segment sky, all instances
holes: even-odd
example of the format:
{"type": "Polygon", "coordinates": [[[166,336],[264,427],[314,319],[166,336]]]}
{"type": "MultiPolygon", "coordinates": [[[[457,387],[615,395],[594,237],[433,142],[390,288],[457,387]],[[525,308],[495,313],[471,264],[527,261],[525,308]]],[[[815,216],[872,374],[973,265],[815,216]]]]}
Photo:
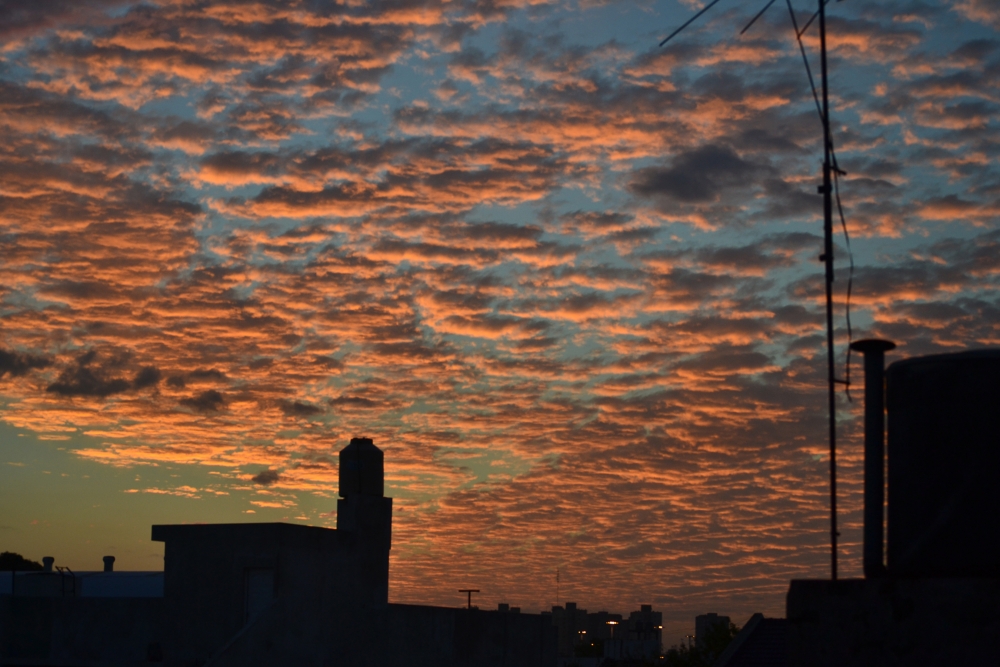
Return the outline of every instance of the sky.
{"type": "MultiPolygon", "coordinates": [[[[826,363],[822,269],[821,126],[789,14],[803,26],[816,4],[777,2],[744,36],[739,31],[765,3],[725,0],[663,48],[658,43],[702,6],[693,0],[211,1],[0,2],[0,547],[81,570],[100,569],[100,556],[114,553],[119,570],[162,569],[162,544],[149,541],[151,523],[285,521],[335,527],[337,453],[354,436],[369,436],[385,451],[387,494],[395,498],[390,600],[458,607],[472,586],[483,608],[505,601],[531,612],[571,600],[590,610],[629,611],[649,602],[664,613],[666,644],[690,633],[694,615],[715,610],[742,624],[754,611],[781,617],[789,579],[829,577],[826,363]]],[[[854,268],[850,318],[852,338],[885,337],[900,345],[888,360],[1000,344],[1000,6],[990,0],[847,0],[828,4],[832,128],[854,268]]],[[[861,367],[853,358],[853,403],[838,390],[841,576],[861,576],[861,367]]],[[[837,220],[835,303],[837,376],[846,376],[848,253],[837,220]]],[[[818,69],[816,24],[802,38],[815,76],[818,69]]]]}

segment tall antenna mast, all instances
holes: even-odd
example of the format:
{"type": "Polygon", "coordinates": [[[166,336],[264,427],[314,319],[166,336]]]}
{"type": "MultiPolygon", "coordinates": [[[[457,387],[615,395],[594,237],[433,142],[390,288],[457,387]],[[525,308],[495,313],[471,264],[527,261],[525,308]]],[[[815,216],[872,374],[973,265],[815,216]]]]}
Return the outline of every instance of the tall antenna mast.
{"type": "Polygon", "coordinates": [[[830,471],[831,573],[832,580],[836,580],[838,575],[837,485],[836,472],[836,421],[834,355],[834,335],[832,305],[832,285],[834,280],[832,230],[832,176],[830,123],[828,93],[828,74],[826,41],[825,8],[826,0],[818,0],[821,62],[822,114],[824,137],[823,192],[824,200],[824,252],[822,258],[825,268],[828,380],[830,471]]]}
{"type": "MultiPolygon", "coordinates": [[[[818,189],[824,197],[824,239],[823,254],[818,258],[824,263],[827,342],[829,433],[830,469],[830,528],[831,550],[831,578],[836,581],[838,574],[837,485],[836,466],[836,417],[835,386],[838,381],[835,376],[832,288],[834,279],[832,230],[833,180],[832,146],[829,115],[827,51],[826,42],[825,5],[830,0],[818,0],[818,10],[800,31],[795,23],[794,12],[790,0],[786,0],[804,59],[805,51],[801,44],[801,37],[814,19],[819,18],[822,98],[820,113],[823,129],[824,156],[823,167],[823,183],[818,189]]],[[[687,27],[716,4],[720,0],[712,0],[694,16],[659,43],[661,47],[687,27]]],[[[753,18],[740,34],[745,33],[776,0],[770,0],[753,18]]]]}

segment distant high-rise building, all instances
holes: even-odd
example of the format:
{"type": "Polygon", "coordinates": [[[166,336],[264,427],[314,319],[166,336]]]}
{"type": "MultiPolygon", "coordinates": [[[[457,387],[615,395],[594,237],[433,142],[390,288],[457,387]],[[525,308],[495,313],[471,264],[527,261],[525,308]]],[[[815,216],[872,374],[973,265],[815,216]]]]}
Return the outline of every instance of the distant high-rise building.
{"type": "Polygon", "coordinates": [[[662,612],[652,610],[652,605],[641,605],[640,610],[631,612],[627,621],[621,623],[613,638],[605,641],[605,657],[617,660],[631,660],[654,661],[662,655],[662,612]]]}
{"type": "Polygon", "coordinates": [[[659,656],[662,651],[662,612],[653,611],[651,605],[641,605],[640,610],[631,612],[623,638],[630,641],[647,642],[654,642],[656,648],[655,655],[659,656]]]}
{"type": "Polygon", "coordinates": [[[714,626],[721,624],[728,628],[731,621],[729,616],[721,616],[715,613],[708,613],[702,615],[696,616],[695,623],[695,642],[697,646],[703,646],[706,636],[714,626]]]}
{"type": "Polygon", "coordinates": [[[614,632],[613,628],[621,627],[623,618],[621,614],[615,614],[604,611],[597,612],[588,614],[587,637],[587,641],[591,642],[599,640],[602,641],[612,638],[614,632]]]}
{"type": "Polygon", "coordinates": [[[586,639],[588,627],[588,614],[586,610],[578,608],[576,602],[567,602],[565,608],[558,605],[552,607],[552,620],[558,631],[558,654],[565,657],[573,656],[576,646],[586,639]]]}

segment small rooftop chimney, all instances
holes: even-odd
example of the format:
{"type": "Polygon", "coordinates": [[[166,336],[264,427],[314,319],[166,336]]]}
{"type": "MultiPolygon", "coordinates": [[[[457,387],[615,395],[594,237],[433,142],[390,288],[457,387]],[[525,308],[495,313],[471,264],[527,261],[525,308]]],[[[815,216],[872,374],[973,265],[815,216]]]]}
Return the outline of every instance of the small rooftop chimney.
{"type": "Polygon", "coordinates": [[[103,572],[113,572],[114,567],[115,557],[110,555],[103,557],[104,568],[103,572]]]}
{"type": "Polygon", "coordinates": [[[851,349],[864,354],[865,388],[864,459],[864,485],[863,571],[866,577],[885,576],[883,515],[885,510],[884,494],[885,484],[884,460],[885,456],[885,396],[884,353],[897,347],[891,341],[878,339],[865,339],[851,343],[851,349]]]}
{"type": "Polygon", "coordinates": [[[44,571],[49,572],[53,572],[54,557],[48,556],[42,558],[44,571]]]}

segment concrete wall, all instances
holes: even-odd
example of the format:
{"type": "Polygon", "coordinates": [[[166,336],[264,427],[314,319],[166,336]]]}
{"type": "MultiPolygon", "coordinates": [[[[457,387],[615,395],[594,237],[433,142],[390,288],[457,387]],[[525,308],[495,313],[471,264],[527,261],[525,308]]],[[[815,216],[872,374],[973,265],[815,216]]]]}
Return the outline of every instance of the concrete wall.
{"type": "Polygon", "coordinates": [[[217,654],[205,667],[250,667],[285,664],[309,667],[325,667],[331,665],[349,665],[353,667],[554,667],[556,658],[556,629],[538,615],[393,604],[359,614],[330,609],[320,618],[309,618],[280,601],[267,613],[262,615],[239,638],[217,654]]]}
{"type": "Polygon", "coordinates": [[[354,573],[351,578],[360,585],[359,594],[363,596],[362,603],[380,606],[388,603],[389,566],[389,556],[391,545],[392,499],[383,497],[355,495],[337,500],[337,531],[342,535],[354,535],[354,573]]]}
{"type": "MultiPolygon", "coordinates": [[[[154,663],[169,667],[267,667],[286,664],[301,667],[349,666],[354,667],[553,667],[556,663],[556,630],[546,616],[528,614],[393,604],[361,612],[353,609],[304,605],[294,598],[277,598],[266,610],[218,644],[199,653],[170,633],[177,631],[163,599],[44,598],[4,596],[0,598],[0,664],[93,665],[125,666],[154,663]]],[[[197,622],[212,624],[195,608],[184,612],[197,622]]]]}
{"type": "Polygon", "coordinates": [[[133,572],[125,571],[108,573],[98,572],[78,574],[79,590],[78,594],[82,597],[129,598],[163,598],[164,572],[133,572]]]}
{"type": "Polygon", "coordinates": [[[153,539],[165,541],[165,579],[164,583],[167,643],[164,650],[169,658],[190,661],[207,660],[242,630],[247,623],[247,579],[249,570],[270,570],[273,574],[273,599],[292,601],[299,614],[316,617],[323,614],[324,606],[333,602],[348,605],[355,603],[361,595],[355,575],[355,536],[338,531],[290,524],[213,524],[209,525],[154,526],[153,539]]]}
{"type": "Polygon", "coordinates": [[[94,598],[62,598],[2,596],[0,600],[0,664],[43,664],[47,665],[82,664],[130,665],[147,664],[151,645],[162,642],[163,599],[154,598],[112,599],[94,598]]]}
{"type": "MultiPolygon", "coordinates": [[[[26,586],[0,598],[0,664],[77,665],[129,665],[156,662],[166,667],[269,667],[273,665],[379,667],[550,667],[556,664],[556,630],[549,616],[489,611],[387,604],[388,554],[391,543],[391,499],[361,496],[341,500],[341,531],[290,524],[226,524],[153,526],[153,540],[166,542],[161,598],[81,597],[82,586],[73,594],[64,593],[67,577],[54,574],[25,576],[26,586]]],[[[112,578],[128,579],[127,573],[103,573],[93,576],[94,593],[113,595],[112,578]]]]}
{"type": "Polygon", "coordinates": [[[913,667],[949,665],[995,665],[1000,659],[1000,579],[914,579],[876,578],[849,580],[793,580],[787,596],[788,642],[788,667],[899,666],[913,667]]]}
{"type": "Polygon", "coordinates": [[[547,616],[531,614],[407,605],[388,605],[387,624],[393,628],[393,649],[389,656],[389,664],[401,667],[405,665],[421,666],[450,665],[457,667],[542,667],[554,666],[556,659],[556,630],[547,616]],[[418,663],[413,661],[414,650],[423,656],[418,663]]]}
{"type": "Polygon", "coordinates": [[[110,597],[114,598],[131,597],[163,597],[163,572],[86,572],[66,573],[33,571],[35,572],[18,572],[2,571],[0,575],[0,595],[15,595],[19,597],[110,597]]]}
{"type": "Polygon", "coordinates": [[[30,572],[2,572],[0,578],[0,594],[13,594],[23,597],[75,597],[81,594],[82,587],[78,577],[68,573],[36,571],[30,572]]]}

